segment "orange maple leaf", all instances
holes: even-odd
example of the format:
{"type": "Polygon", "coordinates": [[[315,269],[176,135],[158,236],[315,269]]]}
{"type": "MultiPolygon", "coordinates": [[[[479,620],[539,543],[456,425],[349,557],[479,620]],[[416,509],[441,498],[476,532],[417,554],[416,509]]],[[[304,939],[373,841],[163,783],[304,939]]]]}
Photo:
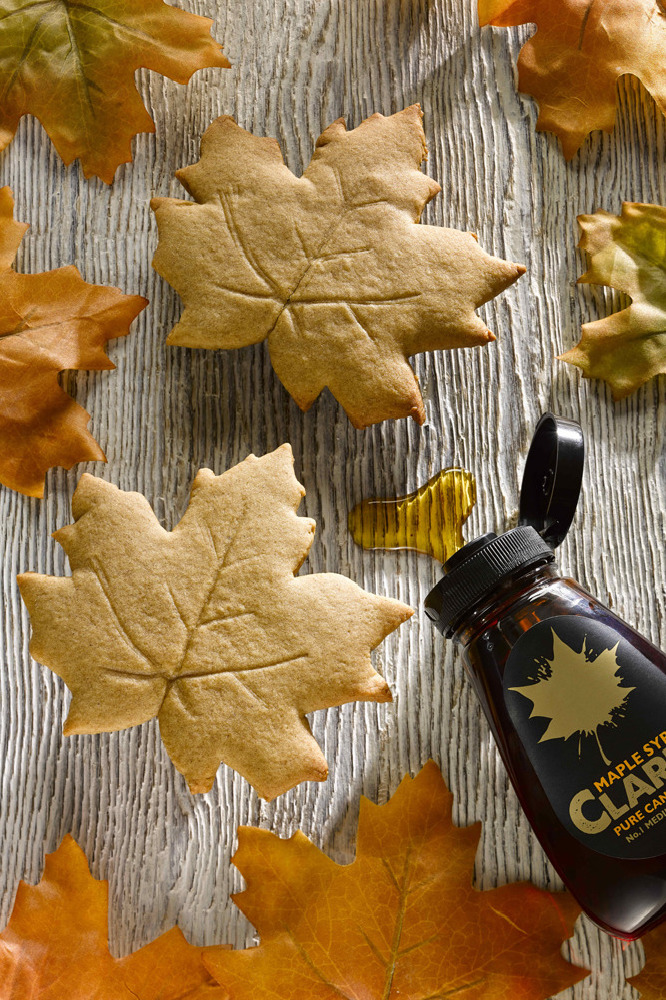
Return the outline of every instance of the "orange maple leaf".
{"type": "Polygon", "coordinates": [[[139,132],[155,132],[155,126],[136,89],[134,75],[140,66],[155,71],[185,85],[198,68],[230,66],[217,42],[210,36],[211,20],[173,7],[162,0],[15,0],[4,4],[0,21],[0,150],[10,144],[22,115],[31,114],[40,120],[66,165],[80,157],[85,177],[96,175],[109,184],[118,166],[131,160],[131,139],[139,132]]]}
{"type": "Polygon", "coordinates": [[[84,853],[71,836],[66,836],[57,851],[46,857],[44,875],[37,886],[20,883],[10,922],[0,936],[0,1000],[152,1000],[225,1000],[227,992],[217,987],[202,963],[203,955],[213,958],[223,951],[222,947],[197,948],[188,943],[179,929],[174,928],[126,958],[115,960],[108,951],[108,883],[91,877],[84,853]]]}
{"type": "Polygon", "coordinates": [[[58,374],[65,369],[105,370],[114,368],[103,347],[109,339],[127,335],[131,323],[148,302],[143,297],[124,295],[120,290],[86,283],[74,266],[34,275],[18,274],[11,266],[27,225],[13,220],[14,202],[10,188],[0,188],[0,483],[31,496],[43,497],[45,471],[58,464],[67,468],[82,460],[106,460],[103,451],[87,429],[90,416],[59,385],[58,374]]]}
{"type": "Polygon", "coordinates": [[[588,974],[563,960],[559,949],[570,934],[579,908],[567,893],[550,894],[523,882],[481,892],[472,887],[472,875],[481,824],[459,830],[451,822],[451,797],[436,765],[430,761],[415,779],[405,778],[391,800],[383,807],[361,800],[356,860],[345,867],[332,862],[299,831],[287,842],[264,830],[241,828],[234,862],[248,883],[247,890],[233,898],[263,938],[259,947],[207,955],[204,962],[234,1000],[371,1000],[420,1000],[458,995],[468,1000],[541,1000],[574,984],[588,974]]]}
{"type": "Polygon", "coordinates": [[[666,924],[662,924],[641,939],[646,955],[646,963],[644,968],[638,975],[628,979],[628,983],[640,993],[640,1000],[666,1000],[666,924]]]}
{"type": "Polygon", "coordinates": [[[479,25],[512,26],[535,22],[538,31],[522,48],[518,61],[519,89],[537,99],[540,109],[536,129],[553,132],[560,137],[566,159],[572,158],[591,130],[600,129],[610,133],[615,125],[618,79],[625,74],[637,76],[666,115],[666,4],[661,0],[554,0],[478,0],[479,25]]]}

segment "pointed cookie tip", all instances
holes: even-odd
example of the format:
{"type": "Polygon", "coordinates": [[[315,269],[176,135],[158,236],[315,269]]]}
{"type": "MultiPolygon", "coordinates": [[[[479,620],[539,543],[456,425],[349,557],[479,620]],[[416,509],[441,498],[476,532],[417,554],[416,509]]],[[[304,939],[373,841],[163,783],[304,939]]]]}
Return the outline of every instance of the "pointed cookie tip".
{"type": "Polygon", "coordinates": [[[425,407],[421,398],[411,409],[409,414],[416,423],[421,427],[425,422],[426,418],[425,407]]]}
{"type": "Polygon", "coordinates": [[[215,776],[210,777],[186,779],[190,793],[193,795],[208,793],[212,788],[215,780],[215,776]]]}
{"type": "Polygon", "coordinates": [[[375,692],[373,694],[372,700],[378,703],[389,703],[393,702],[393,695],[387,683],[384,681],[384,685],[375,692]]]}
{"type": "Polygon", "coordinates": [[[259,797],[266,802],[272,802],[279,796],[285,793],[303,782],[310,781],[325,782],[329,775],[329,767],[323,756],[321,762],[314,761],[304,767],[300,776],[295,779],[290,780],[289,784],[283,783],[269,783],[265,784],[249,781],[259,797]]]}
{"type": "Polygon", "coordinates": [[[583,360],[579,357],[578,348],[575,347],[555,357],[556,360],[570,364],[582,369],[584,368],[583,360]]]}

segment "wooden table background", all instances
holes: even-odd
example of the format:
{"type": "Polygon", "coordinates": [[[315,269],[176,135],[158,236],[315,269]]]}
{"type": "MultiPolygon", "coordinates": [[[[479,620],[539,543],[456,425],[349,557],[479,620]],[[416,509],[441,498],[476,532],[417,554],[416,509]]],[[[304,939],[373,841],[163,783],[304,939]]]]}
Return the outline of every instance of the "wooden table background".
{"type": "MultiPolygon", "coordinates": [[[[542,887],[559,885],[521,813],[454,648],[439,637],[421,611],[422,601],[439,569],[427,556],[361,552],[346,531],[346,511],[363,497],[410,491],[443,466],[459,462],[477,475],[479,499],[466,536],[507,524],[515,514],[520,476],[532,426],[546,407],[581,421],[589,442],[584,497],[574,528],[560,553],[561,566],[655,641],[665,644],[664,461],[666,381],[653,382],[623,403],[614,405],[604,384],[581,382],[578,371],[553,359],[577,340],[581,320],[602,316],[613,299],[599,289],[574,285],[582,270],[575,216],[601,208],[618,212],[622,200],[666,203],[665,122],[634,79],[621,82],[618,126],[611,137],[597,133],[568,165],[554,136],[535,133],[536,104],[515,92],[515,58],[532,29],[478,29],[474,0],[182,0],[182,6],[211,17],[233,68],[199,72],[187,88],[142,70],[140,89],[156,121],[157,133],[134,141],[134,163],[120,169],[112,187],[84,179],[78,165],[64,168],[39,124],[27,118],[0,163],[1,178],[16,194],[17,217],[32,225],[17,259],[20,270],[37,271],[75,263],[87,279],[147,295],[151,302],[128,338],[110,345],[117,372],[70,375],[64,384],[93,415],[91,426],[109,461],[49,473],[43,502],[0,489],[2,568],[0,768],[0,926],[8,919],[19,878],[37,881],[47,852],[70,830],[85,849],[95,875],[110,880],[110,943],[114,954],[125,954],[177,923],[195,944],[250,944],[253,930],[228,898],[242,881],[230,864],[238,824],[259,824],[285,837],[299,827],[338,862],[353,858],[359,796],[384,801],[403,777],[434,756],[455,794],[455,820],[484,823],[475,876],[480,888],[529,877],[542,887]],[[315,714],[312,725],[332,767],[327,784],[305,783],[270,805],[260,802],[243,779],[223,765],[211,794],[193,797],[166,757],[155,721],[117,734],[63,739],[60,732],[69,696],[62,682],[28,656],[29,623],[14,580],[18,571],[67,572],[62,552],[48,536],[71,519],[69,500],[83,470],[144,493],[167,528],[183,514],[192,477],[201,465],[220,472],[253,451],[260,454],[290,440],[307,497],[300,512],[316,518],[318,527],[307,570],[342,572],[370,590],[403,599],[419,612],[382,646],[376,660],[396,695],[393,705],[354,704],[315,714]],[[232,113],[243,127],[279,139],[289,168],[301,172],[322,129],[340,115],[353,127],[372,112],[390,113],[420,101],[430,150],[427,169],[445,191],[429,208],[424,221],[475,231],[486,251],[527,264],[527,276],[481,312],[499,339],[487,348],[418,356],[416,363],[428,410],[423,429],[401,420],[357,432],[328,393],[303,416],[272,373],[265,346],[217,353],[165,347],[165,337],[181,310],[176,294],[150,269],[157,229],[148,205],[151,195],[181,195],[174,170],[197,159],[200,134],[217,114],[232,113]]],[[[593,967],[594,976],[565,996],[614,1000],[637,995],[623,980],[643,964],[640,944],[625,949],[580,919],[572,954],[593,967]]]]}

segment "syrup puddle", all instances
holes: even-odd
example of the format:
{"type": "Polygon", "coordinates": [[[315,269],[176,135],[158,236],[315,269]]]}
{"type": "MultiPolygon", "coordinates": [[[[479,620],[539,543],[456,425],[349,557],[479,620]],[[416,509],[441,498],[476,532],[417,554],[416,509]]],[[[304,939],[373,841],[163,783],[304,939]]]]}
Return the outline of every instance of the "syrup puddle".
{"type": "Polygon", "coordinates": [[[428,554],[442,564],[464,544],[462,528],[476,501],[476,483],[471,473],[459,468],[447,468],[438,473],[416,491],[401,497],[383,499],[377,498],[367,499],[356,505],[348,515],[348,525],[355,542],[366,549],[410,550],[428,554]]]}

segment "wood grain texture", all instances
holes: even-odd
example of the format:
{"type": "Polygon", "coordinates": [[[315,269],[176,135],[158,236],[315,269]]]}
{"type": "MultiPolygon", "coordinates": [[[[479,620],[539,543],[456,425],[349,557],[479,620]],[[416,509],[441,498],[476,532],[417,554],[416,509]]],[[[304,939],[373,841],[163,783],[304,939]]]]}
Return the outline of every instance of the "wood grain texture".
{"type": "MultiPolygon", "coordinates": [[[[589,442],[583,504],[560,556],[561,566],[659,644],[666,644],[665,466],[666,380],[661,378],[617,405],[601,383],[582,382],[578,372],[553,357],[576,342],[581,320],[603,315],[614,295],[574,282],[582,270],[575,216],[601,208],[617,212],[623,200],[666,203],[666,131],[664,121],[635,80],[622,81],[617,129],[611,137],[596,133],[567,165],[553,136],[535,133],[536,104],[516,93],[514,65],[529,29],[478,29],[474,0],[182,0],[182,6],[212,17],[233,69],[200,71],[186,89],[145,71],[138,81],[158,131],[134,142],[134,163],[120,169],[113,187],[83,180],[79,167],[63,168],[38,122],[25,119],[11,148],[0,159],[1,180],[15,191],[18,218],[32,224],[19,255],[19,268],[38,271],[74,262],[86,278],[146,295],[151,303],[128,338],[110,345],[117,372],[68,375],[67,388],[93,415],[91,427],[109,461],[50,472],[43,502],[0,489],[3,612],[0,622],[0,925],[9,917],[18,879],[38,880],[45,856],[69,830],[84,847],[96,876],[111,880],[110,941],[114,954],[127,953],[177,922],[195,944],[251,942],[252,930],[228,898],[242,883],[230,861],[238,824],[256,824],[286,836],[299,827],[338,862],[352,859],[360,794],[384,801],[403,776],[434,756],[454,792],[456,822],[485,821],[475,877],[481,888],[525,877],[550,888],[559,885],[517,804],[458,656],[420,613],[384,644],[376,660],[396,695],[393,705],[358,704],[315,714],[312,727],[332,766],[328,783],[303,785],[269,805],[260,802],[242,778],[222,766],[212,793],[194,798],[167,759],[154,722],[118,734],[63,739],[60,733],[69,697],[62,683],[28,656],[29,624],[14,581],[18,571],[66,572],[65,559],[49,534],[70,520],[70,501],[78,476],[86,470],[145,494],[163,523],[171,528],[185,508],[191,479],[202,464],[220,472],[252,451],[260,454],[290,440],[307,495],[301,512],[317,519],[317,536],[305,571],[340,571],[367,588],[420,607],[439,570],[426,556],[361,552],[346,531],[346,512],[365,495],[394,495],[417,487],[442,466],[458,463],[476,473],[479,497],[466,537],[508,523],[515,514],[520,476],[533,424],[546,407],[581,421],[589,442]],[[426,213],[426,221],[474,231],[487,251],[528,265],[526,277],[481,312],[499,339],[487,348],[419,356],[416,365],[426,399],[427,423],[420,429],[404,420],[356,432],[329,394],[303,415],[275,379],[264,346],[217,353],[165,347],[165,337],[180,312],[176,295],[150,268],[157,232],[148,198],[182,193],[173,171],[197,158],[200,135],[217,114],[233,114],[243,127],[278,138],[291,169],[301,172],[323,127],[341,115],[353,126],[373,112],[392,113],[417,100],[423,105],[430,156],[426,169],[444,188],[426,213]]],[[[624,982],[644,961],[640,944],[624,949],[581,919],[573,946],[574,957],[593,966],[595,976],[566,995],[582,1000],[624,1000],[636,995],[624,982]]]]}

